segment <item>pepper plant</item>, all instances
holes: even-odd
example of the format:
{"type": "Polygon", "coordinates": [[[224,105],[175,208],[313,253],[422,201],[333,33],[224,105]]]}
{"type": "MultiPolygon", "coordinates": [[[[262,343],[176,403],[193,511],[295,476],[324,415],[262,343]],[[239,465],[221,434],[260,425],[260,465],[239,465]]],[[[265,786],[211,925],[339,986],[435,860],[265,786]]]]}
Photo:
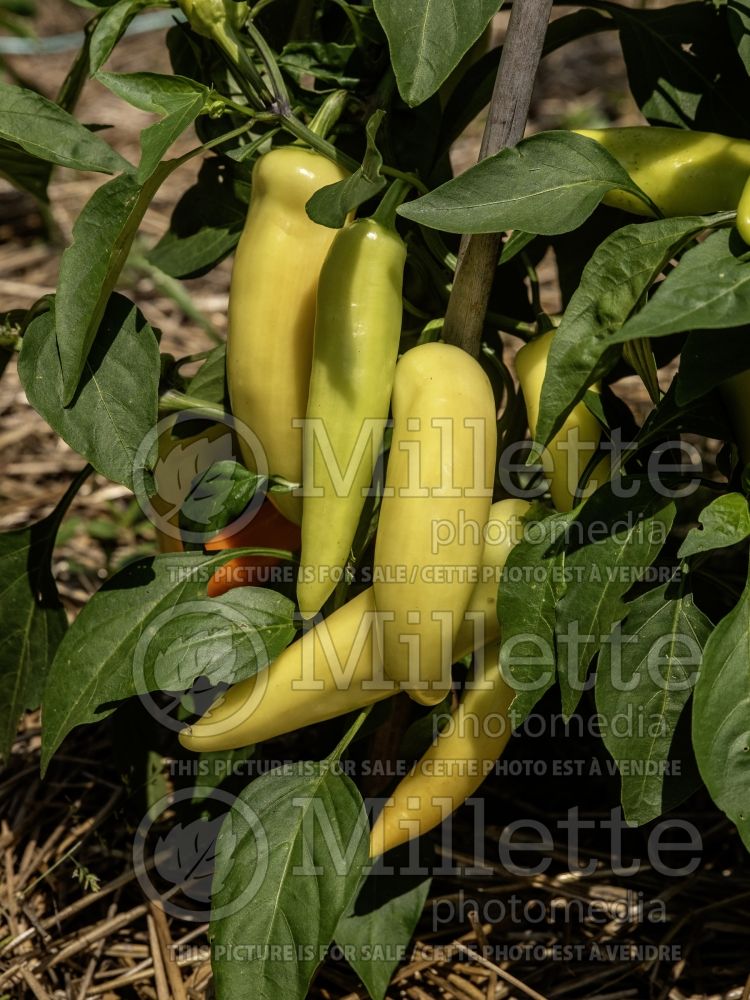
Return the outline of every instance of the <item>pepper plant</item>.
{"type": "MultiPolygon", "coordinates": [[[[508,555],[491,626],[502,637],[497,698],[476,699],[518,731],[533,712],[597,713],[627,823],[646,827],[703,786],[750,848],[750,581],[748,577],[750,421],[750,224],[750,104],[750,8],[745,0],[693,0],[660,8],[599,0],[564,6],[536,26],[541,59],[587,36],[616,33],[643,128],[619,133],[554,130],[485,145],[481,161],[454,178],[450,148],[489,104],[490,123],[512,118],[512,92],[497,86],[522,3],[515,0],[505,52],[489,31],[500,1],[306,0],[73,0],[90,14],[83,44],[56,101],[13,81],[0,83],[0,174],[45,205],[55,166],[102,174],[62,254],[57,289],[26,312],[1,315],[0,363],[18,353],[18,373],[29,402],[81,459],[81,469],[50,516],[0,537],[3,636],[0,640],[0,754],[8,756],[21,713],[42,707],[41,772],[77,727],[99,725],[138,701],[143,751],[186,763],[160,806],[185,822],[209,821],[217,832],[210,934],[217,997],[303,998],[331,942],[340,944],[373,1000],[381,999],[423,909],[430,873],[376,875],[367,849],[373,792],[357,765],[386,746],[399,722],[398,698],[358,700],[340,683],[300,712],[277,686],[275,667],[297,655],[303,622],[296,601],[299,534],[270,504],[295,521],[299,487],[286,465],[250,462],[246,445],[269,434],[237,404],[248,377],[266,418],[310,367],[311,342],[281,343],[276,311],[292,295],[309,254],[247,244],[248,274],[236,272],[231,338],[252,311],[246,348],[218,344],[195,358],[161,352],[160,332],[127,292],[123,274],[136,258],[190,306],[182,281],[205,275],[235,253],[249,209],[263,197],[256,166],[271,150],[321,158],[328,180],[306,198],[300,233],[327,230],[325,250],[352,217],[387,219],[405,245],[400,355],[441,339],[470,351],[491,382],[499,415],[494,497],[532,500],[526,531],[508,555]],[[56,540],[75,494],[93,471],[132,491],[161,536],[161,552],[130,562],[106,580],[72,622],[62,608],[51,567],[56,540]],[[190,744],[228,684],[277,697],[273,737],[301,729],[285,763],[226,790],[233,763],[282,754],[285,746],[190,744]],[[142,133],[139,161],[132,163],[76,115],[77,99],[89,78],[155,119],[142,133]],[[155,6],[173,14],[165,39],[173,73],[111,73],[107,61],[134,19],[155,6]],[[157,241],[144,242],[140,223],[161,184],[197,159],[201,169],[173,206],[169,226],[157,241]],[[563,490],[540,457],[574,426],[587,429],[590,456],[563,490]],[[551,316],[541,306],[537,267],[553,259],[562,310],[551,316]],[[534,337],[546,337],[544,357],[514,381],[511,355],[534,337]],[[652,402],[644,420],[626,404],[623,378],[642,383],[652,402]],[[694,447],[692,434],[721,442],[715,467],[694,447]],[[607,725],[623,713],[651,718],[648,730],[607,725]],[[677,785],[664,777],[674,760],[697,763],[677,785]]],[[[338,623],[367,605],[391,429],[381,428],[371,488],[357,506],[339,576],[310,601],[338,623]]],[[[474,643],[467,643],[453,669],[454,690],[436,706],[415,707],[399,754],[410,763],[431,747],[465,681],[474,643]]],[[[374,351],[356,390],[382,396],[396,360],[374,351]]],[[[335,265],[370,313],[385,308],[356,273],[351,250],[335,265]]],[[[321,506],[302,564],[319,561],[315,537],[339,552],[321,506]]],[[[353,359],[338,348],[329,316],[326,363],[343,380],[353,359]]],[[[350,410],[340,385],[335,419],[341,433],[350,410]]],[[[150,871],[141,824],[136,840],[141,875],[150,871]]],[[[316,369],[315,400],[325,409],[324,369],[316,369]]],[[[325,301],[337,291],[336,274],[326,274],[325,301]]],[[[404,547],[411,545],[417,525],[403,525],[404,547]]],[[[2,20],[26,11],[5,2],[2,20]]],[[[464,757],[488,759],[486,742],[464,757]]],[[[536,60],[525,69],[530,93],[536,60]]]]}

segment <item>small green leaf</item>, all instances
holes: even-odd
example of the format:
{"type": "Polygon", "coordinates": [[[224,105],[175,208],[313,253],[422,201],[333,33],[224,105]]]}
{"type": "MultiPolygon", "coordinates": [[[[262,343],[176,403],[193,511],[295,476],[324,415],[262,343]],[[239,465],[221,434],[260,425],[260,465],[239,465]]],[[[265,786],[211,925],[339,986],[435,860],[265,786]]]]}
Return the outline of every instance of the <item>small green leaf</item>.
{"type": "Polygon", "coordinates": [[[510,711],[514,729],[519,727],[545,692],[553,686],[556,678],[554,628],[556,604],[562,591],[565,533],[572,514],[557,514],[533,522],[524,536],[510,552],[498,590],[497,608],[503,639],[500,654],[500,665],[504,678],[516,692],[510,711]]]}
{"type": "Polygon", "coordinates": [[[701,527],[691,529],[678,551],[679,558],[686,558],[695,554],[733,545],[743,541],[750,536],[750,513],[747,498],[738,493],[729,493],[714,500],[701,511],[698,519],[701,527]]]}
{"type": "Polygon", "coordinates": [[[307,213],[313,221],[331,228],[340,228],[345,225],[347,216],[362,204],[372,198],[385,187],[387,180],[381,173],[383,161],[375,141],[378,130],[385,115],[385,111],[379,110],[371,116],[366,126],[367,148],[362,165],[350,177],[322,188],[311,197],[306,206],[307,213]]]}
{"type": "Polygon", "coordinates": [[[92,75],[96,74],[109,57],[113,49],[127,29],[134,17],[143,9],[152,5],[152,0],[119,0],[100,17],[92,34],[90,48],[90,70],[92,75]]]}
{"type": "Polygon", "coordinates": [[[617,161],[595,141],[569,131],[550,131],[531,136],[514,147],[482,160],[475,166],[426,195],[399,208],[399,214],[422,225],[452,233],[493,233],[511,229],[546,235],[568,232],[576,228],[588,218],[609,190],[625,190],[641,198],[646,198],[617,161]]]}

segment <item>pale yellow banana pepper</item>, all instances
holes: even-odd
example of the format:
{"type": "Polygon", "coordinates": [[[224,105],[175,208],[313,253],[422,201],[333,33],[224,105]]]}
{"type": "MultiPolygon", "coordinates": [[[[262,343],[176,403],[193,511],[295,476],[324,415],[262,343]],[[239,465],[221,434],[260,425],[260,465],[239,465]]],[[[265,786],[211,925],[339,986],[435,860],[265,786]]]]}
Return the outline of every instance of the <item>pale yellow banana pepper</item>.
{"type": "MultiPolygon", "coordinates": [[[[579,134],[597,141],[615,157],[638,186],[647,194],[666,217],[701,214],[737,210],[737,227],[744,241],[750,244],[750,141],[712,133],[653,126],[634,126],[589,130],[576,130],[579,134]]],[[[652,210],[637,197],[627,192],[615,190],[605,196],[604,203],[635,214],[651,216],[652,210]]]]}
{"type": "MultiPolygon", "coordinates": [[[[337,231],[311,221],[304,208],[316,190],[345,178],[347,172],[328,159],[312,151],[293,145],[274,149],[260,157],[253,170],[250,208],[235,258],[229,301],[229,332],[227,346],[227,378],[232,411],[257,437],[265,462],[256,445],[238,426],[237,432],[245,464],[254,471],[264,471],[299,485],[302,474],[302,422],[305,417],[312,356],[317,286],[321,267],[337,231]]],[[[302,499],[291,493],[273,493],[269,496],[288,520],[301,523],[302,499]]]]}
{"type": "Polygon", "coordinates": [[[407,352],[398,363],[394,381],[392,407],[394,426],[375,546],[374,588],[376,608],[383,616],[382,628],[384,669],[417,702],[433,705],[443,699],[451,684],[451,652],[473,588],[472,575],[482,562],[482,529],[489,515],[496,457],[496,411],[492,387],[480,364],[460,348],[440,343],[426,343],[407,352]]]}

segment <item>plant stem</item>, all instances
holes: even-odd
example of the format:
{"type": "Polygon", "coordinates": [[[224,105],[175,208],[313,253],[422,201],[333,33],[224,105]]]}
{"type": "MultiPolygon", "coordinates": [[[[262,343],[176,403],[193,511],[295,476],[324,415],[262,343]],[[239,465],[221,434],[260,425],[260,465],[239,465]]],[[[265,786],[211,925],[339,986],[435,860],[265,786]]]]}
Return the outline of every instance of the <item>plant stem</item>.
{"type": "Polygon", "coordinates": [[[380,202],[372,217],[376,222],[386,228],[395,229],[396,213],[398,207],[404,200],[411,189],[411,184],[407,181],[398,178],[389,187],[380,202]]]}
{"type": "MultiPolygon", "coordinates": [[[[480,160],[504,148],[516,145],[523,136],[535,78],[541,54],[553,0],[525,0],[512,6],[508,30],[499,66],[480,151],[480,160]]],[[[457,272],[448,306],[444,335],[446,341],[462,348],[475,357],[479,354],[483,325],[500,247],[501,234],[482,234],[463,238],[459,255],[457,272]]]]}

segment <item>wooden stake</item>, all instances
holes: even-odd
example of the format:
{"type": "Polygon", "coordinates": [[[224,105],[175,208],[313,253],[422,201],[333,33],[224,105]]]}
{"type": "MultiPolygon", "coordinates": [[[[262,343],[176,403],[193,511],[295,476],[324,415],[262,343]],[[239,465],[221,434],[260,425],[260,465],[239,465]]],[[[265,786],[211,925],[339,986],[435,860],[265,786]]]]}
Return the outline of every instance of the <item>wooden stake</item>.
{"type": "MultiPolygon", "coordinates": [[[[507,34],[496,78],[479,156],[480,160],[518,143],[523,136],[534,84],[553,0],[516,0],[512,7],[507,34]]],[[[481,335],[501,241],[500,234],[481,234],[463,237],[443,332],[444,339],[477,357],[480,349],[481,335]]]]}

